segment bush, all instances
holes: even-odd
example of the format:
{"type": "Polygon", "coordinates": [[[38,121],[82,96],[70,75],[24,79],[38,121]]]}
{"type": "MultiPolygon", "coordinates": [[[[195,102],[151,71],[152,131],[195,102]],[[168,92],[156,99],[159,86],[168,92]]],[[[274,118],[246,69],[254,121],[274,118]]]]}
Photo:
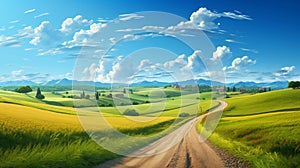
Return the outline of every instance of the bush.
{"type": "Polygon", "coordinates": [[[179,117],[187,117],[191,115],[188,113],[181,113],[180,112],[179,117]]]}
{"type": "Polygon", "coordinates": [[[17,91],[15,92],[22,93],[27,93],[32,91],[31,87],[29,86],[21,86],[15,90],[17,91]]]}
{"type": "Polygon", "coordinates": [[[132,116],[139,116],[139,113],[135,111],[137,110],[132,109],[126,109],[124,113],[123,114],[123,115],[132,116]]]}
{"type": "Polygon", "coordinates": [[[134,100],[133,105],[138,105],[139,103],[135,101],[134,100]]]}

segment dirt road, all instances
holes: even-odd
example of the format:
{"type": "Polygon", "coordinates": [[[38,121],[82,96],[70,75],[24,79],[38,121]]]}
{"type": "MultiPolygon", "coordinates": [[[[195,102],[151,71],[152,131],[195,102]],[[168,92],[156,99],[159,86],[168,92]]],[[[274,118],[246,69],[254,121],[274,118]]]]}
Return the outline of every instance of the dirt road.
{"type": "MultiPolygon", "coordinates": [[[[199,134],[196,129],[195,125],[199,119],[204,116],[201,116],[188,122],[170,134],[164,137],[141,149],[134,153],[135,156],[139,155],[143,155],[145,157],[124,157],[112,160],[98,166],[100,168],[111,168],[109,167],[120,168],[138,167],[147,168],[161,168],[168,167],[172,168],[176,167],[180,168],[193,167],[197,168],[206,167],[211,167],[215,168],[225,167],[224,163],[214,150],[209,146],[207,142],[200,143],[199,138],[199,134]],[[154,155],[153,154],[159,151],[164,151],[154,155]],[[180,137],[181,141],[175,141],[180,137]]],[[[220,100],[220,106],[214,109],[212,112],[216,112],[225,108],[227,104],[220,100]]]]}

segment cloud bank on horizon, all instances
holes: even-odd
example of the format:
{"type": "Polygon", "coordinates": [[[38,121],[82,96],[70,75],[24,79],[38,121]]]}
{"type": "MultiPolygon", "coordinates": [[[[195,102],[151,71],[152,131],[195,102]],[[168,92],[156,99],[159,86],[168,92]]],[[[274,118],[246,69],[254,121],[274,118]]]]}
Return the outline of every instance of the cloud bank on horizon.
{"type": "MultiPolygon", "coordinates": [[[[42,19],[38,25],[34,26],[29,23],[20,24],[21,19],[10,21],[11,27],[4,27],[0,25],[0,47],[20,48],[25,52],[29,52],[37,57],[61,57],[60,62],[65,62],[72,60],[81,54],[81,48],[89,48],[89,52],[93,53],[89,59],[95,59],[95,62],[87,66],[83,69],[82,73],[87,75],[87,78],[81,80],[94,80],[102,82],[111,82],[114,78],[114,81],[119,82],[129,81],[134,78],[141,80],[168,80],[167,76],[176,73],[183,77],[182,80],[186,80],[193,79],[193,77],[184,73],[187,69],[193,72],[197,77],[208,78],[214,73],[205,70],[200,57],[202,51],[198,50],[190,51],[185,49],[170,59],[158,59],[156,63],[148,59],[140,59],[135,66],[129,66],[123,62],[129,53],[120,53],[118,48],[112,48],[108,55],[104,49],[103,44],[117,45],[117,37],[111,36],[105,36],[101,39],[91,40],[97,34],[104,32],[110,22],[117,24],[120,22],[127,22],[144,18],[144,16],[137,14],[120,14],[118,18],[113,20],[99,18],[98,20],[89,19],[79,15],[65,18],[59,25],[51,23],[58,21],[46,20],[42,18],[49,16],[49,12],[41,12],[33,8],[22,12],[26,15],[34,15],[32,19],[42,19]],[[10,29],[16,30],[14,34],[10,29]],[[135,74],[138,70],[141,74],[135,74]],[[98,55],[102,55],[101,59],[98,55]]],[[[224,44],[217,46],[215,50],[209,57],[211,62],[225,60],[229,63],[223,66],[223,71],[226,75],[228,81],[243,80],[254,80],[258,79],[266,81],[285,80],[292,79],[297,76],[295,73],[296,65],[284,66],[274,72],[264,71],[254,71],[251,67],[260,64],[257,60],[251,58],[251,54],[257,54],[258,50],[241,47],[239,49],[249,54],[245,55],[236,55],[228,45],[243,43],[232,39],[225,38],[224,35],[236,36],[229,31],[222,29],[222,21],[227,19],[239,21],[253,21],[253,19],[249,16],[237,11],[229,12],[217,12],[201,6],[198,10],[193,12],[187,20],[171,25],[159,26],[150,24],[139,27],[134,26],[130,28],[116,30],[116,34],[126,41],[142,41],[147,38],[182,36],[193,36],[191,29],[200,30],[206,32],[209,37],[218,36],[223,39],[224,44]]],[[[48,73],[41,72],[37,69],[35,72],[25,73],[25,71],[31,71],[24,66],[14,70],[9,73],[0,75],[0,81],[11,80],[30,80],[40,82],[48,81],[52,79],[65,77],[71,78],[71,70],[67,73],[55,75],[48,73]]],[[[12,61],[7,63],[13,65],[12,61]]],[[[59,69],[59,65],[55,68],[59,69]]]]}

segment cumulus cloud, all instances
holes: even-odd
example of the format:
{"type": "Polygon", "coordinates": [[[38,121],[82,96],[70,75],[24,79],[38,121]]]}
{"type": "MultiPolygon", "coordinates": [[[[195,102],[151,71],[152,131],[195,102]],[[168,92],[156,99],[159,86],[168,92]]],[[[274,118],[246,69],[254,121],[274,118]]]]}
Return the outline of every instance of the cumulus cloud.
{"type": "Polygon", "coordinates": [[[197,51],[194,51],[192,55],[188,57],[187,65],[183,68],[190,69],[196,71],[197,68],[201,67],[201,63],[202,61],[200,57],[200,56],[202,53],[203,52],[199,50],[195,50],[197,51]]]}
{"type": "Polygon", "coordinates": [[[233,60],[231,66],[227,67],[224,67],[223,70],[240,70],[240,69],[249,65],[251,65],[256,64],[256,60],[253,60],[248,57],[248,56],[244,56],[240,58],[239,57],[233,60]]]}
{"type": "Polygon", "coordinates": [[[91,19],[90,21],[86,19],[82,19],[84,18],[80,15],[78,15],[73,18],[69,18],[65,19],[61,25],[61,27],[60,31],[66,33],[68,33],[72,31],[75,31],[82,28],[83,27],[91,25],[93,21],[91,19]]]}
{"type": "Polygon", "coordinates": [[[24,14],[31,13],[36,11],[36,9],[31,9],[24,11],[24,14]]]}
{"type": "Polygon", "coordinates": [[[231,52],[229,47],[225,46],[218,46],[216,50],[213,54],[212,60],[214,61],[220,59],[224,57],[230,57],[232,54],[232,52],[231,52]]]}
{"type": "Polygon", "coordinates": [[[96,74],[99,70],[98,66],[96,65],[98,64],[92,63],[90,66],[85,68],[82,73],[84,74],[85,80],[87,80],[94,81],[96,77],[96,74]]]}
{"type": "Polygon", "coordinates": [[[58,39],[59,35],[59,33],[53,29],[51,23],[48,21],[43,21],[38,27],[34,28],[33,38],[29,43],[33,45],[37,45],[41,44],[44,45],[48,45],[52,44],[58,39]]]}
{"type": "Polygon", "coordinates": [[[294,66],[287,67],[289,66],[285,67],[283,67],[278,71],[273,74],[278,77],[283,77],[288,76],[294,71],[296,67],[294,66]]]}
{"type": "Polygon", "coordinates": [[[163,65],[165,69],[166,68],[171,69],[175,67],[182,68],[183,66],[187,64],[186,57],[183,53],[182,55],[179,55],[175,60],[171,60],[167,62],[166,61],[163,65]]]}
{"type": "Polygon", "coordinates": [[[106,24],[100,23],[94,23],[90,25],[89,29],[85,30],[82,29],[74,34],[73,39],[69,41],[63,43],[64,46],[69,46],[67,47],[71,48],[75,46],[89,46],[87,45],[92,44],[92,40],[88,41],[89,38],[90,40],[90,37],[99,32],[100,32],[100,30],[106,26],[106,24]]]}
{"type": "Polygon", "coordinates": [[[141,61],[138,67],[138,70],[142,70],[151,66],[152,64],[150,60],[146,59],[145,59],[141,61]]]}
{"type": "Polygon", "coordinates": [[[212,31],[210,30],[218,29],[220,25],[220,23],[215,23],[216,19],[221,18],[221,17],[234,19],[243,20],[252,20],[249,16],[240,14],[239,13],[227,12],[220,13],[213,11],[206,9],[208,8],[202,7],[195,12],[194,11],[190,17],[189,21],[179,23],[177,26],[170,27],[171,29],[178,28],[197,28],[203,30],[212,31]]]}

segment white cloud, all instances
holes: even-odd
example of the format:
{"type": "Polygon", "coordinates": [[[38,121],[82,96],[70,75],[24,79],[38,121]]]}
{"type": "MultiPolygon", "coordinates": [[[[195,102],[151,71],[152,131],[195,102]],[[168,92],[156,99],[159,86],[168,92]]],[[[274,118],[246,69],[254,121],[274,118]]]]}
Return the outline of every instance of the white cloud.
{"type": "Polygon", "coordinates": [[[196,70],[194,69],[197,68],[195,69],[200,68],[201,64],[200,64],[202,61],[200,57],[200,56],[202,53],[202,51],[198,50],[196,50],[192,55],[188,57],[188,61],[186,67],[187,68],[192,70],[196,70]]]}
{"type": "Polygon", "coordinates": [[[49,21],[43,21],[38,27],[34,28],[33,38],[29,43],[33,45],[40,45],[38,44],[47,45],[54,45],[54,43],[57,39],[59,37],[59,33],[52,28],[52,26],[49,21]]]}
{"type": "Polygon", "coordinates": [[[40,17],[49,15],[49,13],[42,13],[33,17],[35,18],[39,18],[40,17]]]}
{"type": "Polygon", "coordinates": [[[99,70],[99,69],[95,63],[92,63],[90,66],[85,68],[82,73],[85,74],[84,79],[86,80],[95,81],[96,75],[96,74],[99,70]]]}
{"type": "Polygon", "coordinates": [[[17,35],[16,36],[23,38],[29,38],[33,37],[34,30],[31,26],[27,26],[23,28],[24,29],[19,30],[17,35]]]}
{"type": "Polygon", "coordinates": [[[142,70],[146,68],[149,68],[152,64],[150,60],[146,59],[145,59],[141,61],[138,67],[138,70],[142,70]]]}
{"type": "Polygon", "coordinates": [[[253,60],[251,59],[247,56],[242,56],[244,57],[240,58],[239,57],[233,60],[231,66],[227,67],[224,67],[223,70],[240,70],[240,69],[249,65],[251,65],[256,64],[256,60],[253,60]]]}
{"type": "Polygon", "coordinates": [[[171,69],[175,67],[180,68],[184,67],[183,66],[187,64],[186,57],[183,53],[182,55],[180,55],[174,60],[173,60],[166,62],[163,64],[164,68],[171,69]]]}
{"type": "Polygon", "coordinates": [[[63,53],[60,48],[51,48],[53,49],[46,50],[40,49],[38,55],[40,56],[51,55],[55,55],[62,54],[63,53]]]}
{"type": "Polygon", "coordinates": [[[225,41],[229,43],[234,43],[243,44],[243,42],[241,42],[231,39],[226,39],[225,41]]]}
{"type": "Polygon", "coordinates": [[[117,60],[120,61],[124,58],[121,54],[120,56],[117,57],[117,60]]]}
{"type": "Polygon", "coordinates": [[[227,12],[223,12],[223,16],[226,17],[234,19],[243,20],[252,20],[249,16],[245,15],[242,15],[241,12],[237,11],[239,12],[235,11],[237,13],[227,12]]]}
{"type": "Polygon", "coordinates": [[[178,29],[189,28],[195,28],[203,30],[211,31],[215,29],[218,29],[220,25],[220,23],[215,23],[216,19],[223,17],[228,18],[242,20],[252,20],[249,16],[240,14],[238,13],[228,12],[218,13],[214,11],[208,10],[208,9],[204,7],[200,7],[196,12],[193,12],[191,16],[189,21],[183,22],[180,23],[176,26],[169,27],[169,29],[173,29],[180,28],[178,29]]]}
{"type": "Polygon", "coordinates": [[[283,67],[278,71],[275,73],[273,74],[278,77],[282,77],[290,75],[295,69],[297,67],[293,66],[289,66],[291,67],[283,67]]]}
{"type": "Polygon", "coordinates": [[[224,57],[230,57],[232,54],[233,53],[229,50],[231,49],[226,46],[218,46],[216,50],[213,54],[212,60],[214,61],[220,59],[224,57]]]}
{"type": "Polygon", "coordinates": [[[75,46],[85,46],[92,45],[93,41],[91,39],[89,42],[90,37],[101,31],[102,28],[106,27],[106,24],[100,23],[94,23],[92,24],[91,24],[88,30],[84,30],[82,29],[74,34],[73,39],[69,41],[64,43],[63,45],[68,46],[70,48],[74,47],[75,46]]]}
{"type": "Polygon", "coordinates": [[[19,47],[21,43],[16,37],[12,36],[8,36],[0,35],[0,46],[11,47],[19,47]]]}
{"type": "Polygon", "coordinates": [[[18,21],[20,20],[16,20],[9,22],[12,24],[20,22],[18,21]]]}
{"type": "Polygon", "coordinates": [[[83,27],[91,25],[93,21],[92,20],[88,21],[87,19],[82,19],[84,18],[80,15],[78,15],[73,18],[68,18],[64,20],[61,26],[61,27],[60,31],[66,33],[68,33],[72,31],[75,31],[82,28],[83,27]]]}
{"type": "Polygon", "coordinates": [[[257,54],[259,52],[257,50],[253,49],[243,48],[239,48],[243,51],[250,52],[257,54]]]}
{"type": "Polygon", "coordinates": [[[140,19],[145,17],[143,16],[142,16],[135,14],[123,14],[118,16],[120,16],[120,19],[118,20],[125,21],[133,19],[140,19]]]}
{"type": "Polygon", "coordinates": [[[26,51],[30,51],[36,49],[34,48],[25,48],[24,50],[26,51]]]}
{"type": "Polygon", "coordinates": [[[18,76],[22,74],[23,70],[14,70],[16,71],[12,71],[11,74],[13,76],[18,76]]]}
{"type": "Polygon", "coordinates": [[[24,14],[31,13],[36,11],[36,9],[31,9],[24,11],[24,14]]]}

